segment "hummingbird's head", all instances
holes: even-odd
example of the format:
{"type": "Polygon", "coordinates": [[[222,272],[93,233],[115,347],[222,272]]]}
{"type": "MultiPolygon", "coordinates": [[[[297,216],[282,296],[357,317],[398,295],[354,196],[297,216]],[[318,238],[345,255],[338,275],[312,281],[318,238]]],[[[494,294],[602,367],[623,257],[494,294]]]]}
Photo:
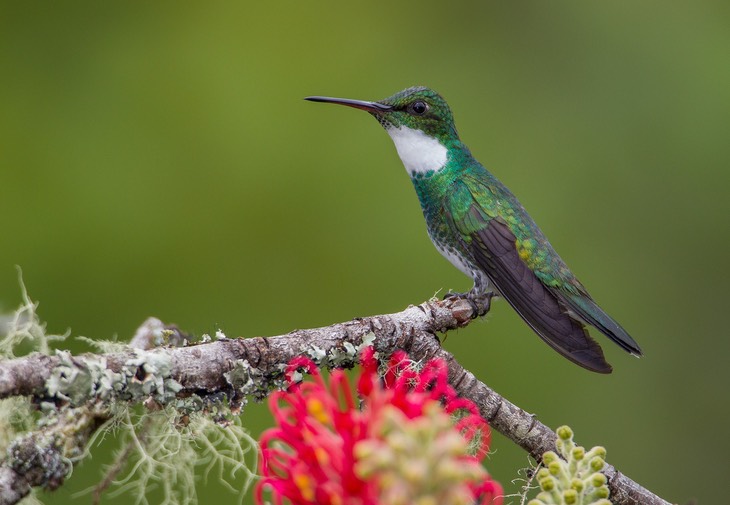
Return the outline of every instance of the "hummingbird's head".
{"type": "Polygon", "coordinates": [[[309,101],[333,103],[365,110],[375,117],[386,130],[394,141],[398,153],[411,176],[418,174],[431,174],[438,171],[445,166],[449,158],[449,149],[459,142],[451,111],[445,100],[437,92],[425,87],[411,87],[383,100],[375,102],[316,96],[306,97],[309,101]]]}
{"type": "Polygon", "coordinates": [[[367,111],[377,119],[386,130],[397,129],[404,127],[422,132],[429,137],[438,139],[442,144],[447,144],[450,139],[458,138],[455,127],[452,113],[446,101],[436,92],[426,87],[421,86],[408,88],[382,100],[376,102],[315,96],[307,97],[309,101],[333,103],[352,107],[367,111]]]}
{"type": "Polygon", "coordinates": [[[451,110],[446,102],[437,92],[425,87],[411,87],[399,92],[394,95],[379,102],[384,105],[391,106],[390,110],[379,115],[374,114],[381,124],[387,129],[405,127],[415,130],[420,130],[428,136],[444,141],[449,137],[453,137],[457,135],[451,110]]]}

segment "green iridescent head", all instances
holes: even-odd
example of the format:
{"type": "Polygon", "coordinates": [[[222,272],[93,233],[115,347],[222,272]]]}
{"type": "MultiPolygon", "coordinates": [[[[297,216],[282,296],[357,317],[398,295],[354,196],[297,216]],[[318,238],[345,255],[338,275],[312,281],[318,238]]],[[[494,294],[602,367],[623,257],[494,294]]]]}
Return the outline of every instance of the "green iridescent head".
{"type": "Polygon", "coordinates": [[[423,132],[427,135],[443,141],[458,137],[454,124],[453,115],[446,101],[437,92],[425,87],[411,87],[397,93],[385,99],[375,102],[317,96],[307,97],[306,100],[344,105],[367,111],[372,115],[387,129],[405,127],[423,132]]]}

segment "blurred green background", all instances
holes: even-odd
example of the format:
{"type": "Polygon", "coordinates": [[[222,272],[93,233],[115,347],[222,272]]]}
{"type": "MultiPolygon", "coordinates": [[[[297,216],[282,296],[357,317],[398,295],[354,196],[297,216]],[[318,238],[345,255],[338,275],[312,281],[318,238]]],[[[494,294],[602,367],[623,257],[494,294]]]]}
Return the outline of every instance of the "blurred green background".
{"type": "MultiPolygon", "coordinates": [[[[0,205],[3,238],[0,250],[0,304],[8,311],[21,300],[14,264],[22,266],[27,287],[52,331],[99,338],[128,338],[147,316],[154,315],[198,334],[222,329],[230,336],[274,335],[366,315],[397,311],[449,288],[465,291],[471,282],[439,256],[428,240],[417,200],[390,140],[375,121],[362,112],[306,102],[301,97],[314,94],[378,100],[412,84],[433,86],[451,102],[462,137],[476,156],[514,191],[597,300],[638,339],[647,357],[635,360],[600,338],[615,369],[613,376],[592,375],[561,358],[538,339],[504,302],[497,303],[487,319],[449,336],[444,346],[481,379],[550,426],[570,423],[580,443],[606,445],[609,463],[672,502],[724,503],[730,439],[722,426],[730,413],[728,400],[727,257],[730,240],[730,5],[726,2],[619,2],[343,2],[73,3],[3,3],[0,7],[0,205]]],[[[489,470],[514,494],[517,470],[529,463],[523,452],[495,433],[489,470]]],[[[68,485],[44,498],[48,503],[71,503],[72,495],[99,480],[99,464],[108,460],[104,449],[94,449],[94,459],[77,468],[68,485]]],[[[269,423],[265,405],[247,409],[244,420],[256,434],[269,423]]],[[[227,501],[233,497],[209,483],[202,496],[227,501]]],[[[76,352],[88,349],[78,342],[68,343],[76,352]]],[[[105,502],[129,503],[128,495],[105,502]]]]}

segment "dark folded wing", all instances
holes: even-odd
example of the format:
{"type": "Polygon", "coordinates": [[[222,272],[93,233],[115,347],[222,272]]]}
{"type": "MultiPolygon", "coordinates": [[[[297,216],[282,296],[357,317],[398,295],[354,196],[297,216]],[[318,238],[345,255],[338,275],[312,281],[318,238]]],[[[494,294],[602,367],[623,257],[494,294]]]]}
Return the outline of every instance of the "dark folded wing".
{"type": "Polygon", "coordinates": [[[538,335],[555,350],[573,362],[590,370],[601,373],[610,373],[612,368],[606,361],[599,345],[589,335],[582,322],[570,316],[567,308],[551,289],[544,285],[521,258],[516,248],[515,237],[506,224],[496,219],[490,219],[483,227],[470,233],[471,241],[470,248],[475,261],[483,269],[499,292],[538,335]]]}

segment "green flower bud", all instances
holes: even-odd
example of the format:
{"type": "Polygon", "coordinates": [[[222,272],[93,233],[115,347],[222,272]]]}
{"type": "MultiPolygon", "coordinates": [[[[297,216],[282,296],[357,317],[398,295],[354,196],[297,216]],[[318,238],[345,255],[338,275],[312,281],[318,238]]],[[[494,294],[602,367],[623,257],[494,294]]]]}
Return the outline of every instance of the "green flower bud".
{"type": "Polygon", "coordinates": [[[539,481],[539,486],[540,484],[541,489],[548,492],[553,490],[554,489],[556,484],[556,480],[552,477],[547,477],[539,481]]]}
{"type": "Polygon", "coordinates": [[[598,498],[608,498],[609,494],[609,490],[607,486],[603,486],[596,489],[593,494],[598,498]]]}
{"type": "Polygon", "coordinates": [[[575,490],[571,489],[563,491],[563,501],[564,501],[566,505],[573,505],[577,503],[578,499],[578,494],[575,490]]]}
{"type": "Polygon", "coordinates": [[[550,493],[546,492],[542,492],[538,494],[536,498],[541,505],[546,505],[548,504],[553,505],[554,501],[550,493]]]}
{"type": "Polygon", "coordinates": [[[557,475],[560,473],[561,467],[562,466],[560,461],[554,461],[547,465],[547,467],[551,475],[557,475]]]}
{"type": "Polygon", "coordinates": [[[590,465],[591,469],[596,472],[598,472],[604,468],[605,462],[601,457],[596,457],[591,460],[590,465]]]}
{"type": "Polygon", "coordinates": [[[544,453],[542,458],[543,462],[546,466],[555,461],[558,461],[559,459],[558,455],[554,452],[553,451],[549,451],[545,453],[544,453]]]}
{"type": "Polygon", "coordinates": [[[583,481],[577,478],[573,478],[571,482],[571,488],[577,491],[577,492],[581,492],[584,488],[585,487],[583,481]]]}
{"type": "Polygon", "coordinates": [[[584,447],[578,446],[572,449],[572,456],[574,459],[579,461],[583,459],[585,455],[585,451],[584,447]]]}
{"type": "Polygon", "coordinates": [[[606,450],[604,447],[600,446],[596,446],[586,453],[586,459],[590,460],[595,457],[599,457],[603,459],[605,459],[606,455],[606,450]]]}
{"type": "Polygon", "coordinates": [[[557,434],[559,438],[566,441],[572,439],[573,435],[572,429],[568,426],[567,425],[563,425],[556,430],[556,434],[557,434]]]}
{"type": "Polygon", "coordinates": [[[591,477],[591,481],[593,486],[597,488],[606,484],[607,480],[607,478],[604,474],[600,473],[594,473],[591,477]]]}

